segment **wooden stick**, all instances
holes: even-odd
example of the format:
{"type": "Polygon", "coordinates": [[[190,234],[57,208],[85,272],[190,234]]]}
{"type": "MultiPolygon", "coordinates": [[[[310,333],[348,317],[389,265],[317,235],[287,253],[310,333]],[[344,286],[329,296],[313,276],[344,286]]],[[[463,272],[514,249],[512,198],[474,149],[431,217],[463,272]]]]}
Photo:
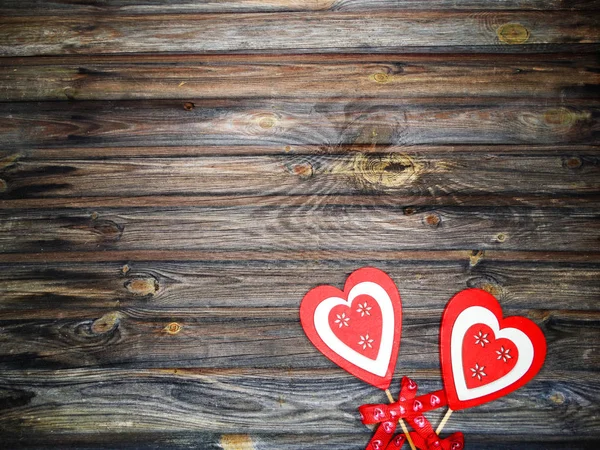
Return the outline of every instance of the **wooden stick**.
{"type": "MultiPolygon", "coordinates": [[[[411,449],[412,450],[416,450],[416,448],[410,436],[409,432],[405,423],[403,419],[399,419],[399,423],[406,437],[408,442],[411,449]]],[[[389,390],[390,389],[386,389],[385,392],[387,396],[390,403],[394,403],[394,399],[392,395],[389,390]]]]}
{"type": "Polygon", "coordinates": [[[436,430],[436,434],[440,434],[450,417],[453,411],[452,409],[448,408],[448,409],[445,415],[436,430]]]}
{"type": "Polygon", "coordinates": [[[390,391],[388,390],[390,389],[386,389],[385,392],[387,396],[390,403],[394,403],[395,400],[394,399],[390,391]]]}

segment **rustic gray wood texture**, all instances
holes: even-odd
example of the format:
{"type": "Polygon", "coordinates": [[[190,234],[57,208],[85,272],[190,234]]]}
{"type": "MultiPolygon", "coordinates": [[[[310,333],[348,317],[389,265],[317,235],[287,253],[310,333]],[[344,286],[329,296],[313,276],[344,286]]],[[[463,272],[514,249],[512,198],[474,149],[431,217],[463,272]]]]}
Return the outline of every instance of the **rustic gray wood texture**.
{"type": "MultiPolygon", "coordinates": [[[[298,307],[303,294],[319,283],[341,287],[350,272],[367,264],[386,270],[398,285],[404,306],[403,340],[391,390],[395,395],[401,375],[413,376],[424,392],[441,388],[438,341],[439,323],[445,303],[458,290],[476,286],[497,296],[507,315],[524,315],[540,325],[548,342],[548,357],[540,374],[524,388],[489,404],[454,413],[444,432],[464,431],[468,449],[597,449],[600,445],[600,129],[599,1],[595,0],[472,0],[156,1],[5,0],[0,7],[0,447],[47,449],[220,449],[224,450],[363,449],[372,431],[359,423],[358,405],[385,401],[384,394],[335,367],[310,344],[299,324],[298,307]]],[[[437,409],[427,415],[435,425],[445,411],[437,409]]]]}
{"type": "MultiPolygon", "coordinates": [[[[180,201],[169,196],[192,195],[205,198],[194,205],[241,207],[252,203],[269,217],[268,208],[294,207],[302,211],[308,207],[395,207],[394,215],[401,206],[397,202],[417,204],[462,205],[475,204],[529,206],[571,206],[575,198],[580,205],[594,206],[599,200],[593,193],[600,187],[599,159],[583,146],[552,155],[529,147],[527,155],[504,154],[489,146],[492,150],[484,156],[486,163],[482,168],[480,155],[456,148],[453,153],[430,153],[429,149],[400,148],[394,153],[353,152],[342,154],[295,154],[251,156],[210,156],[113,158],[103,149],[93,149],[91,157],[80,159],[73,155],[73,159],[45,160],[34,150],[30,152],[31,157],[17,153],[11,154],[9,164],[0,170],[6,207],[13,203],[41,207],[48,205],[41,198],[70,207],[72,200],[81,202],[81,197],[98,198],[112,206],[115,202],[114,197],[126,197],[132,206],[139,198],[151,197],[155,205],[180,201]],[[508,171],[523,178],[518,191],[514,190],[514,180],[503,175],[508,171]],[[229,196],[215,203],[212,195],[229,196]],[[237,195],[248,196],[245,201],[235,200],[237,195]]],[[[210,147],[200,150],[207,152],[219,151],[210,147]]]]}
{"type": "Polygon", "coordinates": [[[584,251],[594,247],[600,238],[599,213],[590,209],[565,210],[518,208],[438,208],[409,215],[395,207],[358,207],[346,206],[324,207],[308,205],[304,207],[264,206],[193,208],[128,208],[124,210],[102,209],[87,211],[65,209],[4,211],[0,215],[3,225],[0,231],[0,245],[3,251],[12,253],[22,251],[36,252],[75,248],[86,251],[107,249],[132,251],[136,250],[271,251],[351,250],[358,251],[435,249],[448,250],[461,249],[555,251],[584,251]]]}
{"type": "Polygon", "coordinates": [[[44,12],[63,15],[94,13],[128,13],[143,14],[160,12],[179,13],[210,12],[214,13],[235,12],[317,11],[344,11],[405,10],[409,9],[424,10],[509,10],[513,9],[522,10],[596,10],[600,5],[599,0],[507,0],[497,1],[475,0],[430,0],[426,1],[412,0],[270,0],[263,1],[249,0],[149,0],[142,1],[130,0],[103,0],[99,1],[79,0],[4,0],[0,6],[1,14],[28,15],[35,15],[41,8],[44,12]]]}
{"type": "Polygon", "coordinates": [[[340,98],[336,99],[192,99],[188,102],[169,100],[63,102],[58,109],[56,102],[37,102],[0,103],[0,124],[6,144],[4,148],[20,150],[38,146],[61,146],[74,143],[81,146],[188,145],[279,145],[283,146],[306,145],[322,146],[325,152],[334,152],[337,146],[350,144],[393,145],[496,144],[600,144],[600,103],[599,99],[547,100],[480,98],[453,98],[385,99],[340,98]]]}
{"type": "Polygon", "coordinates": [[[134,61],[124,56],[8,58],[0,68],[0,99],[7,101],[58,100],[93,100],[223,98],[273,97],[282,98],[362,97],[395,98],[452,97],[461,96],[478,97],[577,98],[589,96],[600,80],[598,58],[592,53],[575,55],[570,54],[498,55],[493,66],[486,55],[415,55],[337,55],[335,60],[323,55],[292,55],[286,56],[260,55],[226,55],[206,56],[190,55],[138,56],[134,61]]]}
{"type": "Polygon", "coordinates": [[[552,51],[558,49],[598,51],[600,39],[600,27],[594,14],[577,11],[557,13],[550,11],[510,11],[474,13],[470,11],[373,11],[368,14],[361,12],[317,12],[202,14],[105,15],[9,17],[4,18],[0,38],[0,56],[21,56],[75,54],[107,54],[169,52],[182,53],[263,52],[355,52],[378,53],[394,51],[409,52],[436,51],[443,52],[464,51],[489,52],[552,51]]]}

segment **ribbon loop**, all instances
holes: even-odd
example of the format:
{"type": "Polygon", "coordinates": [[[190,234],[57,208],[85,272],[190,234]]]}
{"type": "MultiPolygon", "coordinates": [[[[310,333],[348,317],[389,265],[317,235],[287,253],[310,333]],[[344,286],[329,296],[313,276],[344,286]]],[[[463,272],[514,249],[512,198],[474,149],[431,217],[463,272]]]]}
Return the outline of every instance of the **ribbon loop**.
{"type": "Polygon", "coordinates": [[[421,450],[464,450],[464,438],[463,434],[459,432],[455,433],[444,439],[440,439],[434,432],[426,437],[421,436],[416,432],[411,432],[410,435],[416,447],[421,450]]]}
{"type": "MultiPolygon", "coordinates": [[[[403,377],[399,396],[397,401],[389,404],[369,404],[360,406],[359,411],[363,424],[380,424],[371,440],[367,446],[367,450],[391,450],[401,447],[405,438],[401,435],[392,440],[393,435],[400,419],[404,419],[416,430],[410,434],[412,439],[413,434],[419,437],[421,446],[416,445],[423,450],[446,450],[445,446],[449,439],[441,440],[434,431],[429,421],[424,417],[423,413],[430,410],[446,405],[446,398],[443,390],[416,397],[418,386],[413,380],[407,377],[403,377]]],[[[462,442],[456,448],[448,447],[448,450],[462,450],[462,442]]]]}
{"type": "Polygon", "coordinates": [[[365,425],[379,423],[386,421],[396,421],[407,416],[411,411],[414,412],[416,407],[419,412],[423,407],[423,402],[415,399],[417,391],[417,385],[414,381],[407,377],[403,377],[401,384],[401,388],[399,398],[396,402],[388,404],[369,404],[360,406],[359,411],[361,415],[361,420],[365,425]]]}
{"type": "Polygon", "coordinates": [[[369,404],[363,405],[358,408],[361,416],[362,423],[366,425],[374,424],[392,420],[398,421],[399,419],[406,418],[410,416],[420,416],[424,413],[431,410],[442,407],[447,405],[446,397],[443,390],[433,392],[417,397],[417,386],[415,382],[407,377],[403,377],[401,384],[401,389],[399,397],[396,402],[388,404],[369,404]]]}

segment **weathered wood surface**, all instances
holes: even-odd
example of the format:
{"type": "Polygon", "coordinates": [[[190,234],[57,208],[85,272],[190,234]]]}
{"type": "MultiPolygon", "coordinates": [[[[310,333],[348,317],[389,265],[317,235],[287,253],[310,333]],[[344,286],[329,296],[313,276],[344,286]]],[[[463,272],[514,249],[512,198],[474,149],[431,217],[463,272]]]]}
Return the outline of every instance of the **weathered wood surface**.
{"type": "Polygon", "coordinates": [[[0,138],[6,143],[2,150],[30,148],[34,146],[67,146],[240,145],[315,145],[334,153],[337,146],[347,144],[390,145],[491,144],[600,144],[600,104],[599,100],[541,101],[537,103],[527,99],[430,99],[382,100],[353,98],[333,100],[278,99],[224,99],[210,100],[192,99],[188,102],[169,100],[74,102],[0,103],[0,138]]]}
{"type": "MultiPolygon", "coordinates": [[[[216,433],[228,433],[233,428],[242,433],[263,433],[276,442],[278,432],[302,434],[318,434],[329,442],[328,434],[321,434],[323,426],[336,433],[354,436],[352,448],[359,448],[370,435],[370,431],[361,425],[354,405],[363,401],[384,402],[382,394],[335,370],[221,370],[133,370],[117,369],[95,370],[77,370],[4,372],[1,377],[6,403],[13,403],[13,413],[2,416],[3,428],[14,427],[49,434],[58,429],[82,434],[120,432],[141,432],[158,427],[166,432],[191,432],[209,428],[216,433]],[[65,399],[58,406],[55,399],[65,399]]],[[[595,438],[597,421],[586,413],[587,408],[594,408],[600,385],[597,375],[582,381],[574,372],[557,371],[554,378],[542,372],[539,377],[514,395],[480,407],[478,413],[474,409],[457,412],[447,431],[470,429],[475,436],[500,436],[505,433],[515,438],[531,440],[530,431],[521,425],[535,423],[540,432],[551,438],[564,440],[565,435],[575,432],[581,440],[595,438]]],[[[419,385],[425,392],[440,388],[438,371],[406,371],[420,381],[419,385]]],[[[437,410],[431,417],[440,417],[437,410]]]]}
{"type": "Polygon", "coordinates": [[[40,9],[49,14],[69,15],[73,14],[112,13],[144,14],[153,13],[196,13],[257,12],[324,11],[346,11],[435,10],[532,10],[600,10],[600,2],[596,0],[509,0],[496,1],[476,0],[429,0],[425,1],[413,0],[307,0],[228,0],[224,1],[198,0],[147,0],[140,2],[129,0],[110,0],[98,1],[76,0],[4,0],[0,6],[0,14],[23,15],[31,15],[39,13],[40,9]]]}
{"type": "Polygon", "coordinates": [[[340,12],[309,12],[224,14],[92,15],[70,16],[6,17],[0,21],[0,56],[20,56],[78,54],[112,54],[166,52],[184,53],[265,52],[363,52],[367,53],[410,52],[452,52],[461,51],[506,53],[567,50],[598,51],[600,39],[600,28],[596,15],[578,11],[559,13],[548,11],[511,11],[474,13],[470,11],[405,11],[340,12]]]}
{"type": "MultiPolygon", "coordinates": [[[[222,450],[236,450],[249,448],[260,450],[286,450],[290,449],[321,450],[325,442],[332,450],[362,449],[370,434],[339,434],[331,433],[327,435],[306,433],[298,434],[212,434],[190,431],[164,432],[159,433],[129,432],[120,430],[111,434],[110,449],[128,449],[133,441],[139,447],[159,450],[167,448],[222,450]]],[[[522,435],[511,438],[504,435],[491,435],[469,434],[467,445],[469,449],[480,450],[512,450],[521,446],[530,450],[554,450],[567,448],[571,450],[596,450],[599,442],[593,438],[585,438],[574,442],[563,437],[554,437],[542,442],[529,440],[529,436],[522,435]]],[[[88,450],[102,448],[104,442],[98,433],[78,434],[63,434],[59,436],[53,434],[37,433],[28,437],[26,442],[34,444],[36,449],[55,449],[58,444],[63,448],[88,450]]],[[[17,435],[3,440],[8,444],[20,449],[25,440],[17,435]]]]}
{"type": "Polygon", "coordinates": [[[594,251],[583,252],[549,251],[463,250],[407,250],[391,251],[383,249],[372,251],[364,250],[358,253],[351,250],[316,250],[312,251],[302,250],[296,252],[284,251],[250,251],[246,250],[236,251],[168,250],[152,250],[118,251],[106,249],[102,251],[48,251],[28,253],[0,253],[0,263],[55,263],[121,262],[124,264],[129,261],[173,261],[178,260],[186,263],[193,261],[268,261],[268,263],[294,261],[307,261],[316,262],[333,260],[337,261],[350,260],[360,264],[373,261],[379,262],[384,261],[424,260],[429,261],[464,260],[473,265],[484,253],[490,259],[505,262],[530,262],[541,263],[549,261],[572,264],[587,263],[595,264],[600,256],[600,252],[594,251]]]}
{"type": "MultiPolygon", "coordinates": [[[[507,308],[522,309],[531,306],[533,298],[544,308],[580,311],[595,311],[600,293],[600,268],[592,262],[565,260],[564,252],[532,253],[528,259],[514,252],[476,251],[404,252],[386,260],[380,252],[370,259],[364,258],[376,252],[359,253],[362,260],[344,261],[341,255],[334,259],[335,253],[281,254],[242,254],[230,261],[220,259],[217,253],[204,260],[185,260],[187,253],[162,252],[162,256],[173,260],[129,261],[123,252],[111,262],[52,262],[52,254],[42,263],[0,264],[0,317],[6,318],[9,312],[13,317],[46,319],[64,317],[112,308],[143,308],[148,311],[167,310],[182,313],[198,307],[204,315],[211,312],[205,308],[234,308],[240,305],[258,308],[294,308],[298,305],[297,291],[306,292],[316,284],[342,285],[347,273],[360,266],[371,265],[386,271],[397,281],[404,305],[409,308],[438,308],[446,302],[447,291],[456,292],[467,287],[477,287],[493,293],[507,308]],[[200,298],[199,292],[211,293],[200,298]]],[[[108,252],[95,252],[96,257],[101,257],[108,252]]],[[[137,252],[138,258],[145,253],[137,252]]]]}
{"type": "MultiPolygon", "coordinates": [[[[101,149],[93,149],[93,159],[68,159],[68,152],[61,150],[62,159],[56,161],[40,160],[37,151],[31,150],[6,156],[0,174],[2,186],[1,205],[11,207],[10,200],[48,198],[66,197],[62,204],[68,207],[70,198],[91,197],[127,197],[131,203],[137,197],[151,196],[153,205],[159,206],[160,200],[153,196],[166,196],[163,201],[170,205],[178,205],[176,196],[211,196],[230,196],[230,200],[211,201],[214,206],[233,206],[254,205],[264,207],[297,207],[334,205],[351,206],[405,205],[426,203],[433,204],[456,204],[481,203],[506,205],[531,205],[536,203],[548,206],[569,205],[575,199],[581,204],[598,205],[600,198],[597,193],[600,188],[600,161],[593,151],[583,146],[552,156],[529,147],[527,156],[489,152],[484,156],[486,163],[482,168],[481,156],[468,151],[437,154],[408,148],[404,152],[390,153],[301,154],[290,150],[290,154],[262,156],[145,157],[142,152],[139,157],[106,159],[112,153],[101,149]],[[519,190],[515,192],[515,181],[519,181],[519,190]],[[235,198],[239,195],[248,196],[245,200],[235,198]],[[366,198],[353,198],[362,193],[366,198]],[[384,193],[383,197],[371,194],[384,193]]],[[[26,206],[48,207],[44,200],[26,206]]],[[[128,149],[121,149],[117,152],[127,153],[128,149]]],[[[206,153],[216,151],[206,147],[206,153]]]]}
{"type": "MultiPolygon", "coordinates": [[[[538,377],[525,387],[495,402],[453,414],[446,431],[464,431],[469,449],[596,449],[600,444],[600,267],[599,80],[600,3],[596,0],[474,0],[156,1],[6,0],[0,6],[0,439],[5,448],[191,448],[232,450],[363,449],[372,432],[360,424],[356,409],[361,403],[385,401],[383,394],[336,368],[305,338],[297,317],[302,294],[319,283],[341,287],[349,272],[367,264],[386,270],[398,284],[404,304],[403,338],[392,393],[401,375],[413,376],[424,391],[440,388],[438,333],[443,306],[456,291],[477,286],[497,296],[507,314],[523,314],[538,323],[548,339],[548,360],[538,377]]],[[[428,415],[435,425],[444,413],[439,410],[428,415]]]]}
{"type": "MultiPolygon", "coordinates": [[[[21,318],[22,312],[3,312],[0,321],[3,331],[0,342],[8,351],[0,350],[0,369],[41,369],[94,367],[152,368],[156,367],[241,368],[330,368],[333,364],[320,354],[307,339],[298,322],[298,308],[201,308],[167,309],[123,308],[119,306],[114,309],[72,311],[65,317],[35,318],[21,318]]],[[[518,310],[504,308],[507,315],[523,315],[537,322],[554,350],[546,359],[544,367],[549,372],[566,370],[595,373],[600,370],[599,352],[600,314],[588,311],[518,310]]],[[[439,367],[439,323],[443,309],[422,309],[415,311],[408,306],[404,310],[401,354],[396,371],[400,372],[410,369],[434,369],[439,367]]],[[[195,304],[203,304],[203,298],[199,296],[195,304]]],[[[239,304],[246,305],[245,298],[239,304]]]]}
{"type": "Polygon", "coordinates": [[[492,249],[546,251],[596,251],[600,235],[600,224],[598,211],[585,209],[569,211],[546,209],[513,208],[499,209],[440,208],[411,214],[394,207],[252,207],[226,208],[129,208],[124,211],[98,208],[95,212],[66,209],[7,211],[0,212],[0,249],[6,253],[56,251],[133,250],[276,251],[347,250],[358,251],[436,249],[492,249]]]}
{"type": "Polygon", "coordinates": [[[192,55],[123,57],[72,57],[8,58],[0,68],[0,101],[166,99],[265,97],[288,98],[374,97],[381,98],[474,97],[581,98],[597,97],[600,67],[596,54],[536,55],[498,55],[492,67],[487,56],[439,55],[337,55],[332,59],[331,55],[249,56],[200,56],[192,55]]]}

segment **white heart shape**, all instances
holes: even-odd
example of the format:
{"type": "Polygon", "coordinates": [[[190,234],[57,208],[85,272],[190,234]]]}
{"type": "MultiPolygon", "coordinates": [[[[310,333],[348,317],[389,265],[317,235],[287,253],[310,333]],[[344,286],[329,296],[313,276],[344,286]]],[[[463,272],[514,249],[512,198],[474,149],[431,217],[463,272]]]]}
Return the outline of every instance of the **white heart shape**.
{"type": "Polygon", "coordinates": [[[392,354],[395,321],[394,311],[391,299],[385,290],[375,282],[360,282],[349,291],[348,300],[337,297],[331,297],[324,300],[314,309],[314,323],[316,331],[325,344],[334,352],[356,366],[377,376],[385,377],[392,354]],[[376,359],[368,358],[349,347],[336,336],[331,329],[329,322],[329,313],[335,306],[342,305],[351,307],[354,299],[362,295],[367,295],[374,299],[380,307],[382,317],[381,342],[376,359]]]}
{"type": "Polygon", "coordinates": [[[452,369],[457,397],[462,401],[470,400],[488,395],[498,391],[514,383],[524,376],[532,365],[534,354],[534,347],[528,336],[520,330],[513,328],[504,328],[500,330],[497,317],[489,310],[480,306],[472,306],[461,312],[454,323],[451,336],[451,353],[452,369]],[[518,359],[513,369],[502,377],[488,384],[471,389],[467,388],[465,376],[463,371],[462,352],[462,346],[465,335],[469,328],[476,324],[484,324],[491,328],[495,335],[496,339],[505,338],[513,342],[518,351],[518,359]]]}

